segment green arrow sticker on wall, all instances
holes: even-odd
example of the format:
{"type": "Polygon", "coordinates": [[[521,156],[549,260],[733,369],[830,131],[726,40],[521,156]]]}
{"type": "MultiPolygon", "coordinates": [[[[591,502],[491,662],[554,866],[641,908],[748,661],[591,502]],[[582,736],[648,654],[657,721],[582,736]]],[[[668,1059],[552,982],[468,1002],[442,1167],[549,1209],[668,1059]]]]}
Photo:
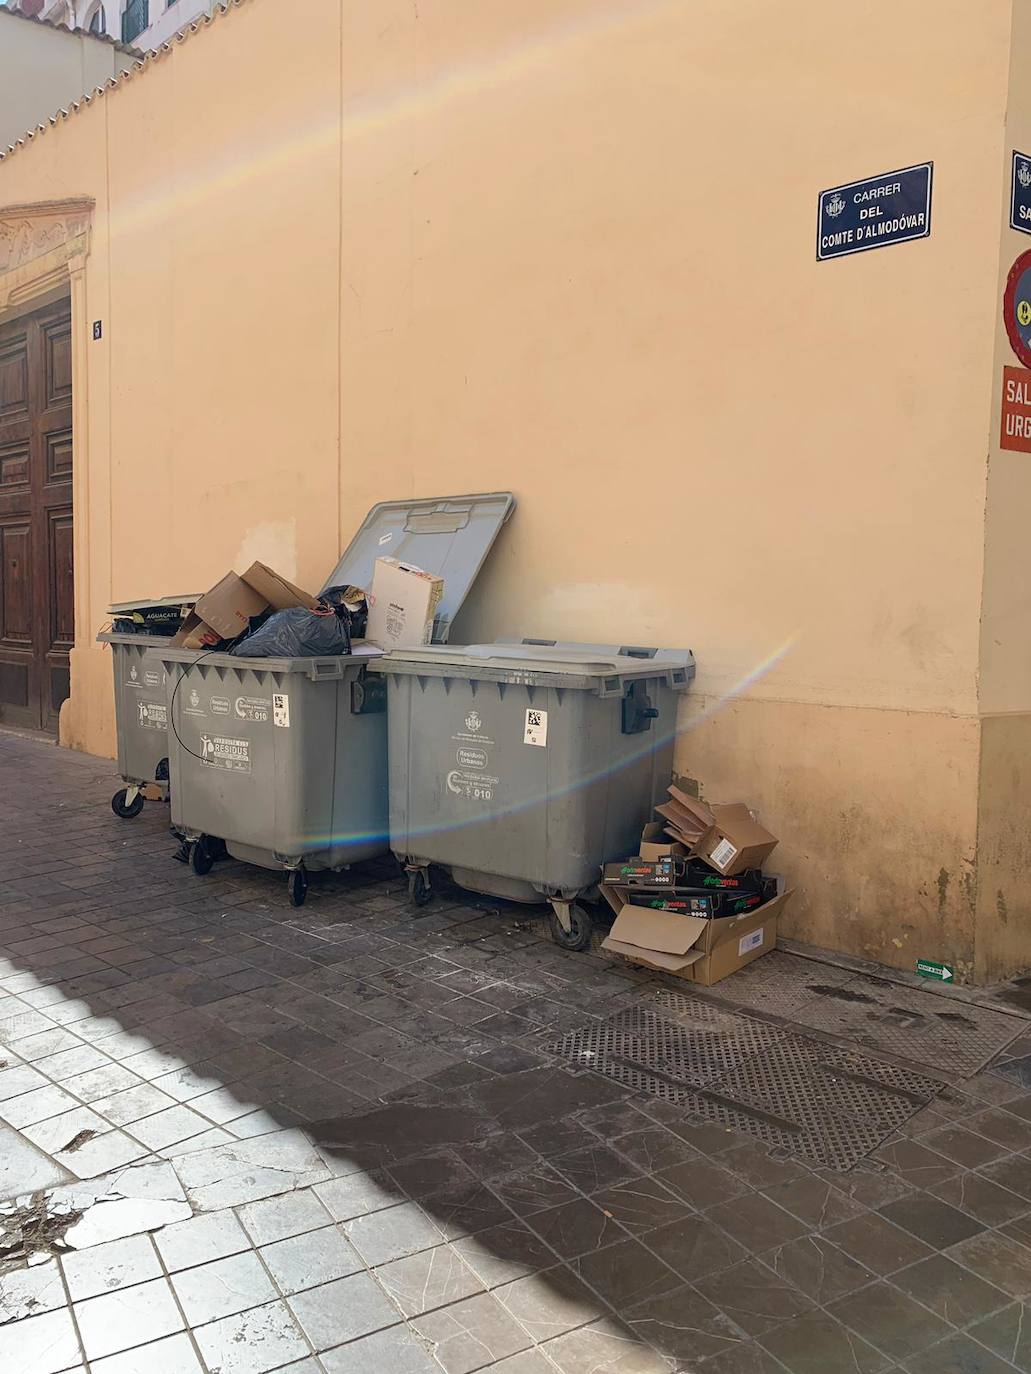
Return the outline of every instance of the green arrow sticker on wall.
{"type": "Polygon", "coordinates": [[[952,966],[925,960],[917,960],[916,971],[920,976],[946,982],[954,980],[954,971],[952,966]]]}

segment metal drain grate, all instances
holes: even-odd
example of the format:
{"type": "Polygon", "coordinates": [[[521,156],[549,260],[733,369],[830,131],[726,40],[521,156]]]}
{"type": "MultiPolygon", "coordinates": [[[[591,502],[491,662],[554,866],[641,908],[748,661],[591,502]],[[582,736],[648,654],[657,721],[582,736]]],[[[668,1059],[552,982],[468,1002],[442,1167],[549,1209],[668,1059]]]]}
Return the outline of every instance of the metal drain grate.
{"type": "Polygon", "coordinates": [[[637,1006],[560,1038],[546,1048],[568,1062],[599,1072],[635,1092],[647,1093],[730,1128],[746,1133],[826,1167],[847,1170],[872,1151],[946,1085],[921,1075],[720,1009],[700,999],[665,990],[656,993],[657,1008],[637,1006]]]}

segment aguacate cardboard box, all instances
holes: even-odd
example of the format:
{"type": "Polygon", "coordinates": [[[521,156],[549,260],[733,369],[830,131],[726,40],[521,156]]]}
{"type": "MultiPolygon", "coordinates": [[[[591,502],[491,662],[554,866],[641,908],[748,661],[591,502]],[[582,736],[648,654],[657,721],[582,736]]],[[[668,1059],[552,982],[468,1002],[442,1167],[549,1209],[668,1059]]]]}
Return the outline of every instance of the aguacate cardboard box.
{"type": "Polygon", "coordinates": [[[791,890],[779,890],[774,898],[752,911],[720,918],[704,919],[631,905],[630,889],[603,882],[599,890],[617,917],[602,948],[622,955],[631,962],[710,987],[776,947],[778,919],[793,894],[791,890]]]}

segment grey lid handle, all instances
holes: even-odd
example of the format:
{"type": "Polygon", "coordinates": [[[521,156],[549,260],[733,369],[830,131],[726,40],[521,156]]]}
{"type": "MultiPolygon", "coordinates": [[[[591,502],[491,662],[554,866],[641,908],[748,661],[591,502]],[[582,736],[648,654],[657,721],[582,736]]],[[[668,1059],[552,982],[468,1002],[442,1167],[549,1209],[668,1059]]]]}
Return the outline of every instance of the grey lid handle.
{"type": "Polygon", "coordinates": [[[338,679],[342,677],[344,672],[344,666],[340,659],[322,660],[317,659],[312,661],[309,667],[308,675],[311,680],[338,679]]]}
{"type": "MultiPolygon", "coordinates": [[[[621,656],[639,659],[653,659],[659,651],[656,647],[633,646],[619,646],[616,652],[621,656]]],[[[557,647],[559,642],[554,639],[545,639],[524,637],[517,641],[522,645],[544,647],[557,647]]]]}
{"type": "Polygon", "coordinates": [[[467,526],[469,521],[469,507],[464,511],[414,512],[409,516],[405,526],[406,532],[419,533],[455,533],[467,526]]]}

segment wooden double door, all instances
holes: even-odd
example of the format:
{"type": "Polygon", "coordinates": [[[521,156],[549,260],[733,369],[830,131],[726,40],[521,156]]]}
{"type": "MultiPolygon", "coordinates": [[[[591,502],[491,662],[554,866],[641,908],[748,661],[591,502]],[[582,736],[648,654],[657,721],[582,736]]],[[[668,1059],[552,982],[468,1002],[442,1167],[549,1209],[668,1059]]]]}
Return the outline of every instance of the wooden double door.
{"type": "Polygon", "coordinates": [[[56,732],[60,706],[69,694],[69,653],[74,641],[72,470],[72,379],[70,303],[66,300],[0,325],[0,723],[56,732]]]}

